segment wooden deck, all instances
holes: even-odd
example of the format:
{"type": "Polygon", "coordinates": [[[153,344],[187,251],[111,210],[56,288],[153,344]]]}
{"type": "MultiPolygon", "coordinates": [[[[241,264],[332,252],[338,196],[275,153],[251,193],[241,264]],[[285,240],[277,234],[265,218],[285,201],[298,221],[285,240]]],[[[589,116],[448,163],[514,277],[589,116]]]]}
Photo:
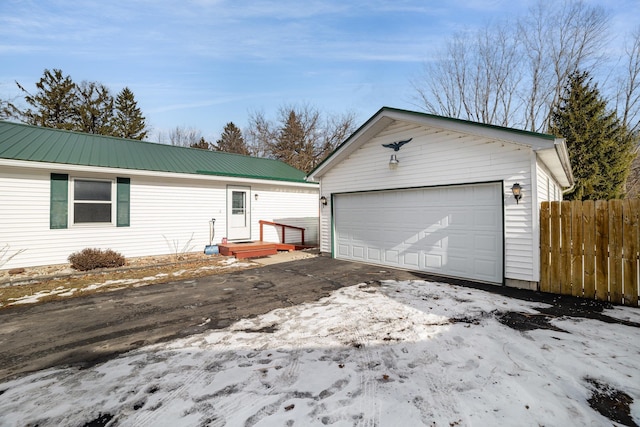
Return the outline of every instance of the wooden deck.
{"type": "Polygon", "coordinates": [[[292,251],[306,249],[313,247],[307,245],[288,243],[275,243],[259,241],[251,241],[249,242],[243,242],[239,243],[235,242],[230,242],[223,244],[218,244],[220,254],[226,256],[233,256],[239,259],[263,257],[276,254],[280,251],[292,251]]]}

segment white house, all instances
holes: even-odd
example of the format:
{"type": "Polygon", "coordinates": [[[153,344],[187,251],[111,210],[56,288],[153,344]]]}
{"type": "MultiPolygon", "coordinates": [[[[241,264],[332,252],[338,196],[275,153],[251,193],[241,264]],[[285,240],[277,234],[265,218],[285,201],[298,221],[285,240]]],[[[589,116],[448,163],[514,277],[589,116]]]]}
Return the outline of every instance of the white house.
{"type": "Polygon", "coordinates": [[[544,200],[561,200],[563,189],[574,185],[565,141],[548,135],[383,107],[307,176],[308,180],[319,182],[321,200],[326,204],[320,208],[320,249],[336,258],[419,271],[489,283],[535,289],[539,280],[539,205],[544,200]],[[522,198],[516,201],[512,189],[516,183],[520,185],[522,198]]]}
{"type": "MultiPolygon", "coordinates": [[[[230,241],[259,240],[258,220],[263,220],[305,228],[306,243],[316,243],[318,236],[318,184],[305,181],[304,173],[279,161],[58,130],[0,121],[0,249],[9,247],[8,255],[25,250],[0,268],[10,268],[65,263],[71,253],[88,247],[115,250],[127,257],[168,254],[184,251],[200,251],[210,242],[209,223],[215,217],[215,244],[225,237],[230,241]]],[[[279,228],[265,226],[264,241],[279,242],[279,228]]],[[[287,231],[287,242],[300,242],[300,236],[287,231]]]]}

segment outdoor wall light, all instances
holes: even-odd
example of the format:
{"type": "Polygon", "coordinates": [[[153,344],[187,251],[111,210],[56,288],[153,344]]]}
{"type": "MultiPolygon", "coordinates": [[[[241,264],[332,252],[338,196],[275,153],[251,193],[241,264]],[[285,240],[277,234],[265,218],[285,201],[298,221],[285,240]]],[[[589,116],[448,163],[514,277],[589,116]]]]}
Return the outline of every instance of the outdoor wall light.
{"type": "Polygon", "coordinates": [[[327,198],[325,196],[321,196],[320,199],[320,203],[324,206],[326,206],[328,203],[327,198]]]}
{"type": "Polygon", "coordinates": [[[522,188],[519,183],[514,183],[512,187],[511,188],[513,195],[516,200],[517,204],[519,204],[519,201],[522,197],[522,188]]]}
{"type": "Polygon", "coordinates": [[[259,196],[256,192],[254,195],[254,199],[257,201],[259,197],[259,196]]]}
{"type": "Polygon", "coordinates": [[[399,165],[399,161],[396,155],[394,154],[392,154],[389,163],[389,169],[393,170],[397,169],[398,165],[399,165]]]}

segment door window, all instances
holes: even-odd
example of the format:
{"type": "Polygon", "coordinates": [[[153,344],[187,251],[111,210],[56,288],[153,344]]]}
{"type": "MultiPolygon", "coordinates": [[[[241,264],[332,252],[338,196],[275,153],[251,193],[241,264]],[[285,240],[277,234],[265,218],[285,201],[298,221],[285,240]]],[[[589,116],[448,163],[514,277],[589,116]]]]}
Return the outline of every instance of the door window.
{"type": "Polygon", "coordinates": [[[232,215],[244,215],[245,211],[245,201],[246,193],[242,191],[232,191],[232,215]]]}

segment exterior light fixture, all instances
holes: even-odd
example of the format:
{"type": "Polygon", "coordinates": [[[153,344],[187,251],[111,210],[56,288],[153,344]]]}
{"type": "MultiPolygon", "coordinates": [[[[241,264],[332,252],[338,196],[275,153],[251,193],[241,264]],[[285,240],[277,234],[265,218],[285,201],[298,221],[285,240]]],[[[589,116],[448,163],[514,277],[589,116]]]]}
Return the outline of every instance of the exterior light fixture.
{"type": "Polygon", "coordinates": [[[327,198],[325,196],[321,196],[320,199],[320,203],[323,205],[321,206],[326,206],[328,203],[327,198]]]}
{"type": "Polygon", "coordinates": [[[392,154],[389,163],[389,169],[393,170],[397,169],[398,165],[399,165],[399,161],[396,155],[394,154],[392,154]]]}
{"type": "Polygon", "coordinates": [[[512,187],[511,188],[513,195],[516,200],[517,204],[519,204],[519,201],[522,197],[522,188],[519,183],[514,183],[512,187]]]}
{"type": "Polygon", "coordinates": [[[259,196],[256,192],[254,195],[254,199],[257,201],[259,197],[259,196]]]}
{"type": "MultiPolygon", "coordinates": [[[[410,139],[390,143],[386,144],[382,144],[383,147],[392,149],[395,152],[399,151],[402,146],[410,142],[413,138],[408,138],[410,139]]],[[[398,169],[399,161],[397,157],[396,154],[392,154],[389,163],[389,169],[392,170],[398,169]]]]}

